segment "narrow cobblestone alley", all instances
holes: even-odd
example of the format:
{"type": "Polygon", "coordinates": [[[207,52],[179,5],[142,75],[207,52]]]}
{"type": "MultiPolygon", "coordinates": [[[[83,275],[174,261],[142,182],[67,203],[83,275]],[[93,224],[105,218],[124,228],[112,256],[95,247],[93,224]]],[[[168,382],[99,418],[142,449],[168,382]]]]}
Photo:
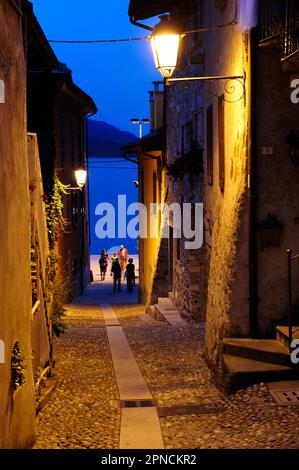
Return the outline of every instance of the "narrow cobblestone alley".
{"type": "Polygon", "coordinates": [[[144,306],[137,303],[137,292],[130,295],[124,290],[119,294],[113,294],[110,278],[103,283],[95,282],[86,291],[85,295],[67,307],[67,332],[55,342],[56,374],[58,384],[55,393],[38,417],[38,436],[35,449],[93,448],[98,449],[119,449],[122,409],[101,305],[110,304],[123,330],[147,385],[157,406],[165,449],[197,448],[297,448],[299,443],[298,423],[299,411],[298,406],[279,406],[273,400],[266,385],[260,384],[239,392],[229,398],[222,396],[210,382],[210,373],[202,357],[204,329],[202,325],[189,324],[174,327],[164,322],[155,320],[144,314],[144,306]]]}

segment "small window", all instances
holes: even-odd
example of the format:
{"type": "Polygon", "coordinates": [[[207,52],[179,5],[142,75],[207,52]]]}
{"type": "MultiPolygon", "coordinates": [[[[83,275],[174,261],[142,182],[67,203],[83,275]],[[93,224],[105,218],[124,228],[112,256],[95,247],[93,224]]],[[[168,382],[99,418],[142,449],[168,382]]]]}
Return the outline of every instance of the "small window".
{"type": "Polygon", "coordinates": [[[144,204],[145,200],[144,182],[144,168],[142,167],[140,171],[140,202],[144,204]]]}
{"type": "Polygon", "coordinates": [[[213,131],[213,105],[210,105],[207,109],[207,176],[208,184],[213,185],[213,164],[214,152],[213,131]]]}
{"type": "Polygon", "coordinates": [[[218,100],[218,140],[219,150],[218,148],[219,154],[219,185],[221,192],[224,192],[225,184],[225,125],[224,98],[223,94],[218,100]]]}

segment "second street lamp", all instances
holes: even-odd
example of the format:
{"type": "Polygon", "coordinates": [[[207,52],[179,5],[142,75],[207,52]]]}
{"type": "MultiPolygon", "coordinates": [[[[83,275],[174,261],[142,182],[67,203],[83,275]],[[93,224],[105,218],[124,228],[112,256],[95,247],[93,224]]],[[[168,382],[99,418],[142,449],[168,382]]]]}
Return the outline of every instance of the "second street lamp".
{"type": "Polygon", "coordinates": [[[86,182],[87,176],[87,172],[85,168],[83,167],[78,167],[75,171],[75,175],[78,188],[82,190],[86,182]]]}
{"type": "Polygon", "coordinates": [[[141,120],[138,118],[133,118],[129,121],[133,124],[138,124],[139,126],[139,138],[141,139],[143,134],[142,129],[143,129],[143,125],[150,124],[150,120],[146,118],[145,118],[141,120]]]}

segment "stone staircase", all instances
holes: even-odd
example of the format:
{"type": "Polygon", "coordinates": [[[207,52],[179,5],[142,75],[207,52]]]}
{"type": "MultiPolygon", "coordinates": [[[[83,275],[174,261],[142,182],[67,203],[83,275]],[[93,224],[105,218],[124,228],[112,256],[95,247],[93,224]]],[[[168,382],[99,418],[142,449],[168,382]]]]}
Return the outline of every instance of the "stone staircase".
{"type": "Polygon", "coordinates": [[[169,297],[158,297],[158,303],[150,307],[150,313],[158,320],[162,320],[167,322],[173,326],[180,326],[185,324],[184,320],[183,320],[178,311],[169,297]]]}
{"type": "MultiPolygon", "coordinates": [[[[230,392],[255,383],[266,382],[272,382],[299,379],[299,369],[291,363],[288,345],[288,327],[279,325],[276,328],[276,335],[275,339],[226,338],[223,342],[223,354],[222,358],[223,362],[224,387],[226,391],[230,392]]],[[[299,327],[293,327],[293,334],[294,339],[299,339],[299,327]]]]}

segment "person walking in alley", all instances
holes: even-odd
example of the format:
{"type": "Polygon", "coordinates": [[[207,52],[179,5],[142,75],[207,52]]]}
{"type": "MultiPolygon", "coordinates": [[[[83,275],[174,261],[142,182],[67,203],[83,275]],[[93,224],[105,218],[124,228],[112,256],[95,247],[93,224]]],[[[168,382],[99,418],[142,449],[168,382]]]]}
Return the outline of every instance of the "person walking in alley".
{"type": "Polygon", "coordinates": [[[126,270],[127,288],[129,292],[131,292],[133,291],[133,287],[135,284],[135,265],[133,264],[133,260],[134,259],[130,258],[127,265],[126,270]]]}
{"type": "Polygon", "coordinates": [[[129,256],[128,251],[124,246],[125,245],[121,245],[118,253],[118,257],[120,262],[121,267],[121,271],[124,273],[126,270],[126,268],[128,261],[129,256]]]}
{"type": "Polygon", "coordinates": [[[118,292],[122,291],[121,290],[121,276],[122,272],[120,264],[118,259],[116,259],[112,266],[111,273],[112,276],[113,274],[113,291],[116,292],[116,287],[118,287],[118,292]]]}
{"type": "Polygon", "coordinates": [[[111,258],[111,260],[112,266],[113,264],[118,258],[117,254],[115,253],[117,252],[114,252],[111,258]]]}
{"type": "Polygon", "coordinates": [[[101,281],[105,281],[106,274],[108,265],[109,257],[109,256],[106,251],[107,250],[102,250],[100,259],[99,260],[100,269],[101,275],[101,281]]]}

